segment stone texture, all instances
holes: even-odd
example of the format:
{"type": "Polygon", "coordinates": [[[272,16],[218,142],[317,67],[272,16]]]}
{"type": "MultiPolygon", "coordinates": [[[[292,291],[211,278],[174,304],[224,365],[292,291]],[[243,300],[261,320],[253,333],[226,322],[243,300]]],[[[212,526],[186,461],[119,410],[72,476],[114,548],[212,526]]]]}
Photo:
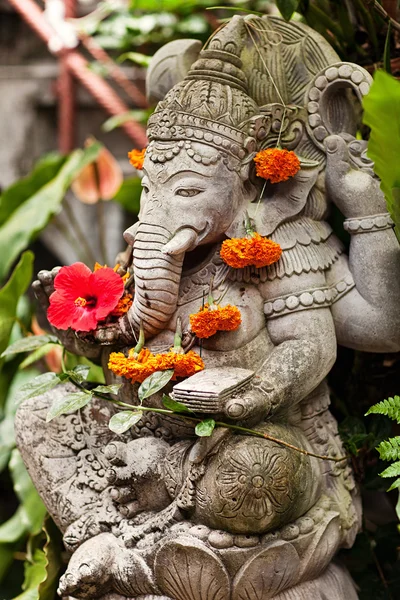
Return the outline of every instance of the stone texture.
{"type": "MultiPolygon", "coordinates": [[[[229,418],[266,434],[267,439],[241,435],[217,427],[210,438],[195,439],[192,423],[150,412],[119,440],[106,428],[112,409],[99,399],[78,414],[64,415],[46,425],[45,415],[54,397],[72,390],[69,385],[22,404],[16,426],[19,447],[36,486],[64,534],[65,545],[73,554],[59,591],[75,598],[207,600],[213,598],[242,600],[354,600],[356,591],[346,571],[331,561],[340,547],[351,547],[361,522],[359,494],[348,462],[339,458],[345,454],[329,406],[329,394],[325,378],[335,361],[337,344],[373,351],[399,351],[399,246],[390,226],[353,231],[349,260],[325,219],[331,201],[336,204],[348,220],[383,215],[384,201],[363,144],[351,137],[355,130],[352,102],[344,91],[350,84],[360,99],[370,76],[357,65],[343,64],[323,39],[304,25],[274,18],[235,17],[217,33],[177,84],[174,73],[157,83],[160,71],[157,61],[168,58],[168,45],[154,60],[149,77],[150,92],[161,99],[149,123],[150,144],[146,154],[140,221],[124,234],[133,249],[134,304],[103,345],[97,331],[92,337],[56,332],[70,350],[106,364],[110,351],[132,347],[140,321],[145,326],[147,346],[153,351],[167,351],[172,345],[178,316],[182,322],[184,348],[200,348],[189,326],[189,315],[199,309],[213,279],[213,296],[240,307],[243,322],[237,331],[219,333],[201,344],[206,378],[227,368],[246,369],[255,376],[241,388],[234,377],[218,389],[217,402],[210,408],[209,387],[188,383],[201,409],[218,420],[229,418]],[[220,242],[227,236],[244,235],[244,213],[249,212],[258,232],[282,244],[281,260],[269,267],[232,270],[219,257],[220,242]],[[276,145],[279,141],[305,159],[301,171],[289,181],[264,188],[254,177],[252,159],[259,148],[276,145]],[[325,457],[321,460],[289,448],[288,444],[325,457]],[[251,40],[255,34],[260,42],[256,48],[251,40]],[[281,439],[286,446],[267,438],[281,439]]],[[[52,290],[53,273],[41,273],[34,289],[45,305],[52,290]]],[[[138,388],[120,380],[122,400],[135,404],[138,388]]],[[[168,65],[172,69],[179,56],[175,42],[168,65]]],[[[104,368],[109,383],[119,380],[104,368]]],[[[150,398],[159,407],[160,395],[150,398]]]]}

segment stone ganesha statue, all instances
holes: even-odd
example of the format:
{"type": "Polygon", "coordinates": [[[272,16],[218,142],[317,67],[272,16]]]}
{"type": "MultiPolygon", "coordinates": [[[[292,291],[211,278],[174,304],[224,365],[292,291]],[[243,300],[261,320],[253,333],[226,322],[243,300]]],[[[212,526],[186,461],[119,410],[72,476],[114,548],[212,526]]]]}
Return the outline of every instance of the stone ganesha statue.
{"type": "MultiPolygon", "coordinates": [[[[331,414],[326,377],[335,361],[337,344],[368,351],[389,352],[400,350],[399,276],[400,250],[364,142],[354,139],[356,123],[352,92],[361,100],[370,87],[370,76],[359,66],[341,62],[325,40],[305,25],[252,16],[234,17],[217,31],[201,52],[196,41],[185,40],[168,44],[155,55],[148,76],[149,96],[161,100],[148,124],[149,145],[144,160],[140,220],[124,233],[133,251],[134,301],[128,313],[113,326],[100,328],[88,335],[57,331],[66,348],[103,364],[108,382],[124,383],[119,395],[126,403],[137,404],[137,386],[117,377],[106,368],[110,353],[133,347],[141,323],[151,352],[166,352],[172,345],[178,319],[183,323],[183,348],[200,350],[199,341],[190,329],[189,315],[198,311],[212,283],[213,295],[240,309],[243,320],[238,330],[218,333],[201,343],[204,385],[230,381],[243,371],[255,373],[251,380],[213,406],[200,398],[196,406],[197,413],[253,428],[307,451],[301,453],[275,442],[217,427],[209,438],[196,438],[190,421],[148,412],[128,433],[118,437],[107,428],[114,406],[98,398],[80,411],[45,423],[46,413],[54,397],[74,390],[70,383],[24,403],[17,414],[17,442],[36,487],[61,530],[72,557],[60,584],[60,594],[74,598],[212,600],[304,600],[358,598],[348,572],[331,560],[340,547],[351,547],[360,525],[360,499],[331,414]],[[270,267],[233,269],[222,261],[219,252],[223,239],[245,235],[244,222],[250,218],[258,233],[280,244],[283,255],[270,267]],[[302,168],[289,180],[272,185],[255,176],[253,157],[261,148],[280,146],[297,152],[302,168]],[[332,200],[345,216],[344,227],[351,237],[349,257],[325,220],[332,200]],[[340,460],[318,459],[306,452],[340,460]]],[[[41,272],[34,288],[44,304],[53,290],[54,272],[41,272]]],[[[151,398],[151,406],[161,406],[161,394],[151,398]]],[[[168,391],[180,390],[180,384],[171,383],[168,391]]]]}

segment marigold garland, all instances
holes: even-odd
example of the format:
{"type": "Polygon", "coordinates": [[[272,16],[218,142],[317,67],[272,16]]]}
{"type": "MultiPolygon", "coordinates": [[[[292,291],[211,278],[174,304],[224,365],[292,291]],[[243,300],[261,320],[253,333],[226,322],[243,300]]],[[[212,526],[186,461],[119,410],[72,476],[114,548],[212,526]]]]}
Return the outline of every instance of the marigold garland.
{"type": "Polygon", "coordinates": [[[119,301],[116,307],[109,316],[118,317],[120,317],[127,313],[130,308],[131,307],[133,302],[133,298],[131,294],[127,293],[124,294],[124,295],[119,301]]]}
{"type": "Polygon", "coordinates": [[[153,355],[149,350],[144,348],[137,355],[132,348],[127,358],[123,353],[111,353],[109,360],[108,367],[112,372],[129,380],[133,383],[141,383],[154,372],[163,370],[174,369],[174,375],[172,379],[188,377],[204,369],[204,363],[199,355],[195,351],[190,351],[186,354],[176,353],[173,348],[167,353],[153,355]]]}
{"type": "Polygon", "coordinates": [[[261,177],[273,183],[278,183],[287,180],[295,175],[300,169],[300,160],[293,151],[289,151],[285,149],[272,148],[259,151],[253,159],[256,165],[256,172],[257,176],[261,177]]]}
{"type": "Polygon", "coordinates": [[[281,245],[267,238],[262,237],[259,233],[255,232],[248,238],[234,238],[225,240],[222,244],[220,254],[225,263],[234,268],[242,268],[252,265],[258,268],[270,265],[278,261],[282,253],[281,245]]]}
{"type": "Polygon", "coordinates": [[[229,304],[223,307],[215,304],[211,306],[206,303],[202,309],[198,312],[190,315],[190,323],[192,331],[199,338],[208,338],[210,337],[219,331],[232,331],[237,329],[241,323],[241,314],[238,308],[229,304]]]}
{"type": "Polygon", "coordinates": [[[145,156],[146,149],[145,148],[141,150],[135,149],[134,149],[128,153],[128,157],[130,162],[133,167],[139,170],[142,170],[145,156]]]}
{"type": "Polygon", "coordinates": [[[130,350],[130,354],[127,358],[122,352],[115,352],[111,353],[109,358],[108,367],[115,374],[130,380],[133,383],[137,382],[141,383],[155,371],[155,366],[152,360],[154,356],[148,349],[144,348],[135,356],[134,352],[130,350]]]}

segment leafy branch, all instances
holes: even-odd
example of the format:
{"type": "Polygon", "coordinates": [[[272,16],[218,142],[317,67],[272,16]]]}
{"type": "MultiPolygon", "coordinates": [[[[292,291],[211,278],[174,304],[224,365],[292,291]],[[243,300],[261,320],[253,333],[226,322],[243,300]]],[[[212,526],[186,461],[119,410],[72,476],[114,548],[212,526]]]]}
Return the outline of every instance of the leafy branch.
{"type": "MultiPolygon", "coordinates": [[[[165,408],[161,408],[150,406],[143,406],[143,401],[157,393],[164,388],[173,376],[174,370],[157,371],[144,380],[138,391],[139,405],[132,405],[111,397],[119,392],[121,384],[99,385],[89,390],[85,385],[90,369],[88,365],[77,365],[73,370],[67,370],[63,364],[63,372],[59,374],[50,372],[42,374],[25,384],[19,389],[16,400],[18,404],[26,399],[34,397],[52,389],[61,383],[69,381],[75,384],[80,391],[61,396],[54,401],[47,415],[47,423],[60,415],[82,409],[96,396],[121,408],[121,411],[112,416],[109,423],[109,427],[114,433],[122,434],[139,422],[145,412],[172,416],[196,423],[195,432],[199,437],[209,437],[216,427],[223,427],[241,433],[266,439],[304,455],[324,460],[339,462],[347,460],[347,456],[337,457],[317,454],[270,435],[262,431],[208,418],[204,419],[196,415],[182,403],[176,401],[168,395],[163,395],[163,404],[165,408]]],[[[15,343],[6,350],[7,355],[32,350],[36,351],[41,344],[58,343],[53,341],[54,337],[45,335],[28,337],[15,343]]]]}

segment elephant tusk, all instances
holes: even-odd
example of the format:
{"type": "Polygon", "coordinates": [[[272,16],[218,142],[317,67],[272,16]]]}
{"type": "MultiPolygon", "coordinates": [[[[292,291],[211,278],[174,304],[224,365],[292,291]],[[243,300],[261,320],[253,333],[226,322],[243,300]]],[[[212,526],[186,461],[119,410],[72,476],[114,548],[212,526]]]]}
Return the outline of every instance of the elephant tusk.
{"type": "Polygon", "coordinates": [[[198,238],[198,234],[193,229],[189,228],[185,228],[178,231],[173,237],[162,249],[162,253],[169,255],[178,255],[183,253],[194,248],[196,244],[198,238]]]}
{"type": "Polygon", "coordinates": [[[139,221],[135,223],[124,232],[123,236],[128,245],[133,246],[136,235],[140,223],[139,221]]]}

